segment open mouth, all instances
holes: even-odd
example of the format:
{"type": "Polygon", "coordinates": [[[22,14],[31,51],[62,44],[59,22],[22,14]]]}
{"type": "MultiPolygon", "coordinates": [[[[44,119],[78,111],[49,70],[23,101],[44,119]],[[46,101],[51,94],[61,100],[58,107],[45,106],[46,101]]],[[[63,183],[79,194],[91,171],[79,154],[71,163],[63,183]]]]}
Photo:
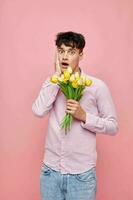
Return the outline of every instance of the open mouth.
{"type": "Polygon", "coordinates": [[[67,68],[69,64],[65,62],[60,63],[62,64],[63,68],[67,68]]]}

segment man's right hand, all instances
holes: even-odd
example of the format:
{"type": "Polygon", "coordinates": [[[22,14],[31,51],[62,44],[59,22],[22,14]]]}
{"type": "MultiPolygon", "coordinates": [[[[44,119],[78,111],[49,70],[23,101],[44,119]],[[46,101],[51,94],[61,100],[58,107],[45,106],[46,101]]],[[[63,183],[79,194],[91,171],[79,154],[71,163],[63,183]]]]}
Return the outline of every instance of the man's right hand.
{"type": "Polygon", "coordinates": [[[61,73],[60,64],[59,63],[58,52],[56,50],[55,57],[55,73],[58,75],[62,74],[61,73]]]}

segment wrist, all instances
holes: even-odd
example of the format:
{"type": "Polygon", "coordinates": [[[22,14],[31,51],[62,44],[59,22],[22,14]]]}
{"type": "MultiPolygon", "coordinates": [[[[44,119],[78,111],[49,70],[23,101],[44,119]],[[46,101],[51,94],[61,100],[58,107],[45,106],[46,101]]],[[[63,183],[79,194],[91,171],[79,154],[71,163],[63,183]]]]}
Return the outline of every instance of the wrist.
{"type": "Polygon", "coordinates": [[[86,120],[86,112],[84,111],[82,115],[81,122],[82,120],[85,124],[86,120]]]}
{"type": "Polygon", "coordinates": [[[55,74],[58,76],[62,75],[60,74],[62,73],[57,70],[55,72],[55,74]]]}

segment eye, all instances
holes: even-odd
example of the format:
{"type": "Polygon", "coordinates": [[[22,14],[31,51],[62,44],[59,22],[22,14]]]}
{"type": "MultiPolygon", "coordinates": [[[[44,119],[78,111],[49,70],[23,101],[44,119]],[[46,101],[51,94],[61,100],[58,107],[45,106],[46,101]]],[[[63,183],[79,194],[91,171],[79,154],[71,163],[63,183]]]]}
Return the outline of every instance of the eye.
{"type": "Polygon", "coordinates": [[[64,50],[60,49],[58,50],[59,54],[63,53],[63,51],[64,50]]]}
{"type": "Polygon", "coordinates": [[[73,54],[71,55],[75,54],[75,51],[71,51],[70,54],[73,54]]]}

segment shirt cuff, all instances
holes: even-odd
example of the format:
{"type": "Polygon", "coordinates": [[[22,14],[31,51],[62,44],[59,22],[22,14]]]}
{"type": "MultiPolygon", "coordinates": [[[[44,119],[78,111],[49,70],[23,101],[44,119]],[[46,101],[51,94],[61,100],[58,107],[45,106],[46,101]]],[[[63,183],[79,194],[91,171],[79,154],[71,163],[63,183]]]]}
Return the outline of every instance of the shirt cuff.
{"type": "Polygon", "coordinates": [[[42,87],[45,87],[43,88],[50,86],[54,89],[56,88],[59,89],[61,87],[57,84],[53,83],[50,81],[50,77],[48,77],[48,79],[43,83],[42,87]]]}
{"type": "Polygon", "coordinates": [[[94,115],[86,112],[86,121],[85,122],[81,121],[81,126],[84,128],[90,129],[89,128],[91,129],[95,127],[95,124],[94,126],[97,116],[94,115]]]}

